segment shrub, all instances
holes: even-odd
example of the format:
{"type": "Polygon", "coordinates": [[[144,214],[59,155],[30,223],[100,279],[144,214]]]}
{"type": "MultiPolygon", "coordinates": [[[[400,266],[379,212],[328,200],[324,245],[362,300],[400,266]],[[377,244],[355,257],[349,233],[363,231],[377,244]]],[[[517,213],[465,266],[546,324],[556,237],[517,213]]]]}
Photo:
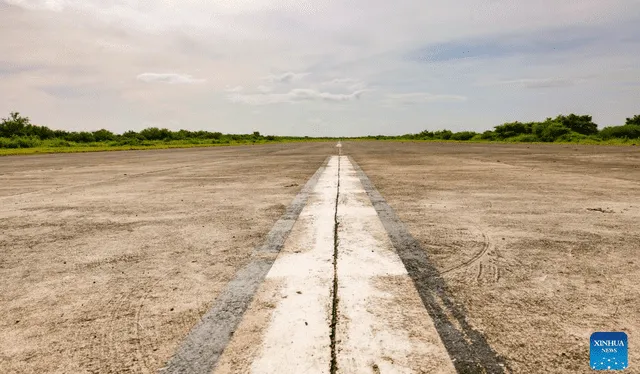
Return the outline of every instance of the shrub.
{"type": "Polygon", "coordinates": [[[589,136],[582,134],[574,132],[571,132],[566,134],[562,135],[556,139],[557,141],[566,142],[579,142],[584,140],[589,139],[589,136]]]}
{"type": "Polygon", "coordinates": [[[405,138],[404,136],[403,138],[410,139],[423,139],[421,140],[433,139],[434,137],[434,132],[428,131],[429,130],[425,130],[413,136],[410,135],[412,134],[407,134],[405,138]]]}
{"type": "Polygon", "coordinates": [[[433,133],[433,138],[436,139],[449,140],[453,134],[453,132],[449,130],[440,130],[433,133]]]}
{"type": "Polygon", "coordinates": [[[457,132],[451,135],[450,139],[455,140],[466,141],[471,139],[478,133],[471,131],[463,131],[461,132],[457,132]]]}
{"type": "Polygon", "coordinates": [[[552,142],[561,136],[567,134],[571,132],[571,130],[560,123],[551,121],[552,122],[546,121],[548,122],[538,123],[533,126],[533,131],[534,135],[538,137],[541,141],[546,142],[552,142]]]}
{"type": "Polygon", "coordinates": [[[523,134],[530,134],[532,131],[532,123],[522,123],[515,121],[517,122],[507,123],[494,127],[495,131],[496,137],[500,139],[504,139],[517,136],[523,134]]]}
{"type": "Polygon", "coordinates": [[[16,136],[9,138],[0,138],[0,148],[30,148],[37,147],[41,144],[41,140],[34,136],[29,137],[23,136],[16,136]]]}
{"type": "Polygon", "coordinates": [[[0,138],[0,148],[18,148],[18,145],[12,139],[2,137],[4,138],[0,138]]]}
{"type": "Polygon", "coordinates": [[[126,132],[121,135],[121,138],[131,139],[135,139],[142,140],[145,138],[138,133],[130,130],[126,132]]]}
{"type": "Polygon", "coordinates": [[[496,140],[497,136],[495,132],[488,130],[480,134],[481,139],[486,140],[496,140]]]}
{"type": "Polygon", "coordinates": [[[89,132],[72,132],[67,134],[64,138],[66,140],[74,142],[83,143],[95,142],[95,139],[93,134],[89,132]]]}
{"type": "Polygon", "coordinates": [[[607,140],[613,138],[619,138],[636,139],[640,138],[640,125],[626,124],[628,125],[621,126],[605,127],[599,134],[601,138],[607,140]]]}
{"type": "Polygon", "coordinates": [[[95,141],[100,142],[111,141],[115,139],[115,135],[111,132],[105,129],[103,129],[93,132],[93,134],[95,141]]]}
{"type": "Polygon", "coordinates": [[[117,140],[115,145],[120,146],[130,145],[134,146],[139,145],[141,144],[141,140],[136,137],[129,136],[125,137],[124,136],[117,140]]]}
{"type": "Polygon", "coordinates": [[[139,133],[142,138],[146,140],[161,140],[170,139],[172,135],[171,131],[165,128],[161,129],[154,127],[150,127],[152,128],[147,128],[143,130],[139,133]]]}

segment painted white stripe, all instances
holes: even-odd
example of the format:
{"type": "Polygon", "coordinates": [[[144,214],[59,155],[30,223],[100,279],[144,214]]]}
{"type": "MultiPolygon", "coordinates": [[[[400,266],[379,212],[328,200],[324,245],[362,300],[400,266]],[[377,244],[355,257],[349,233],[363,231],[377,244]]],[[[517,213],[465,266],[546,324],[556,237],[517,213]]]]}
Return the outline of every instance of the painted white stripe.
{"type": "Polygon", "coordinates": [[[283,373],[328,373],[330,368],[330,325],[332,314],[332,288],[334,276],[333,258],[334,252],[334,224],[338,177],[338,157],[332,157],[318,181],[275,262],[231,341],[220,360],[216,373],[247,372],[260,374],[283,373]]]}
{"type": "Polygon", "coordinates": [[[338,202],[338,260],[337,264],[338,284],[338,321],[336,335],[337,364],[339,373],[456,373],[451,360],[402,262],[395,252],[386,232],[347,156],[341,156],[340,195],[338,202]]]}

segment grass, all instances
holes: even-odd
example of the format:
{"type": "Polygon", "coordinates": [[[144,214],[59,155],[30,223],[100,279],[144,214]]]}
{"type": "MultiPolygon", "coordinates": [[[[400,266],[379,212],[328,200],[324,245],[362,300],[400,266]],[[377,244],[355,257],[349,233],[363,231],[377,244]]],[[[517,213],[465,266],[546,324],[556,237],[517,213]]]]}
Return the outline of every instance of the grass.
{"type": "MultiPolygon", "coordinates": [[[[213,143],[205,142],[197,143],[181,141],[147,141],[141,145],[111,145],[107,143],[73,143],[69,146],[41,146],[30,148],[0,148],[0,156],[63,153],[73,153],[142,150],[186,148],[250,145],[285,143],[335,141],[339,138],[295,138],[293,139],[263,140],[252,142],[243,141],[224,143],[213,143]]],[[[541,142],[523,142],[515,140],[453,140],[431,139],[413,139],[397,138],[380,140],[367,138],[343,138],[343,140],[354,141],[381,141],[404,142],[427,142],[450,143],[470,143],[531,144],[562,144],[636,146],[640,144],[639,140],[615,139],[597,141],[592,139],[582,139],[571,141],[541,142]]]]}
{"type": "Polygon", "coordinates": [[[335,139],[321,138],[310,138],[308,139],[284,139],[271,141],[241,142],[217,143],[193,143],[177,141],[166,142],[164,141],[149,141],[142,145],[110,145],[107,143],[76,143],[70,146],[60,147],[43,146],[30,148],[0,148],[0,156],[63,153],[103,152],[112,151],[146,150],[184,148],[209,147],[232,146],[246,145],[246,146],[262,144],[305,142],[313,142],[332,141],[335,139]]]}

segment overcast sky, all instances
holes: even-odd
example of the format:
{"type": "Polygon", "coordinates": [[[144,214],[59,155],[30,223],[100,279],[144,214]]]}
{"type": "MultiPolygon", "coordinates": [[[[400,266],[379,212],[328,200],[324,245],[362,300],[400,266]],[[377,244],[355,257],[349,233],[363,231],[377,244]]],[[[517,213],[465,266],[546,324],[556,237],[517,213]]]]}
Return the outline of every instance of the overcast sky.
{"type": "Polygon", "coordinates": [[[0,0],[0,118],[15,110],[30,117],[34,123],[67,130],[94,130],[105,128],[117,132],[154,126],[240,133],[257,132],[282,135],[341,136],[419,132],[425,129],[484,130],[504,122],[539,120],[562,113],[592,114],[599,126],[623,124],[625,118],[640,112],[640,0],[379,0],[0,0]]]}

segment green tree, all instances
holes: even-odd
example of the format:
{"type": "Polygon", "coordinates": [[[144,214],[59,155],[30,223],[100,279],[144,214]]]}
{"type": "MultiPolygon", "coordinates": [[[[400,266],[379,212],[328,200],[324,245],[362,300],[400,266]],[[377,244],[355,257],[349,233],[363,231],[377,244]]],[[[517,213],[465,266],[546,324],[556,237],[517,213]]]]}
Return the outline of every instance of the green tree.
{"type": "Polygon", "coordinates": [[[592,122],[592,116],[588,115],[581,115],[569,114],[568,116],[560,115],[556,117],[555,122],[558,122],[572,131],[585,135],[593,135],[598,133],[598,125],[592,122]]]}
{"type": "Polygon", "coordinates": [[[27,135],[25,131],[27,127],[31,125],[29,117],[24,117],[19,114],[19,112],[11,112],[8,118],[3,118],[0,124],[0,137],[5,137],[22,136],[27,135]]]}
{"type": "Polygon", "coordinates": [[[94,131],[93,134],[95,141],[99,142],[110,141],[114,140],[116,136],[111,132],[105,129],[94,131]]]}
{"type": "Polygon", "coordinates": [[[634,116],[630,118],[626,118],[626,120],[625,124],[628,125],[636,125],[640,126],[640,115],[634,115],[634,116]]]}

